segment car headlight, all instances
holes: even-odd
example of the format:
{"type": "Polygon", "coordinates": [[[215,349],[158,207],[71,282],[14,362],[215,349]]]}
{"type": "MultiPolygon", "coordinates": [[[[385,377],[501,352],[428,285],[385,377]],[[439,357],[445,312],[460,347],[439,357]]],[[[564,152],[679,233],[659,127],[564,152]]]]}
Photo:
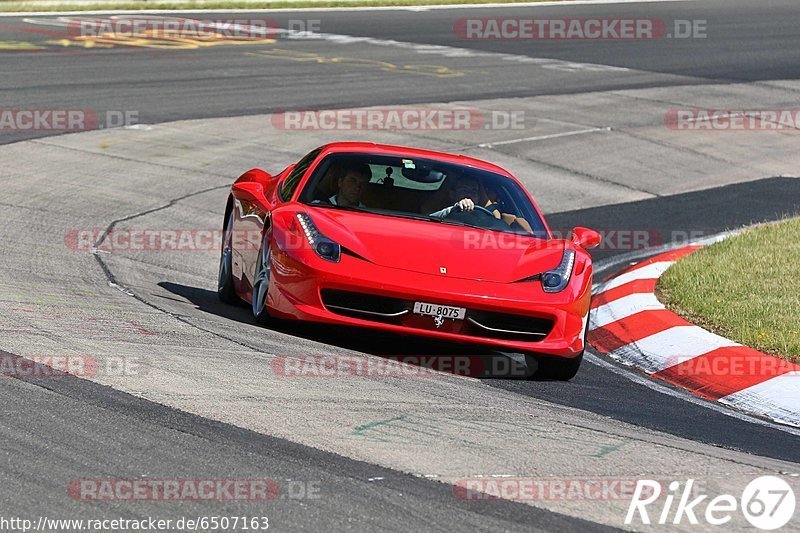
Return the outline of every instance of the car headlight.
{"type": "Polygon", "coordinates": [[[318,230],[310,216],[305,213],[297,213],[297,218],[310,245],[319,257],[328,261],[339,263],[341,255],[341,249],[340,245],[327,237],[318,230]]]}
{"type": "Polygon", "coordinates": [[[541,281],[544,292],[555,293],[562,291],[568,284],[572,273],[575,257],[574,251],[570,250],[565,250],[560,263],[555,269],[546,272],[541,275],[541,281]]]}

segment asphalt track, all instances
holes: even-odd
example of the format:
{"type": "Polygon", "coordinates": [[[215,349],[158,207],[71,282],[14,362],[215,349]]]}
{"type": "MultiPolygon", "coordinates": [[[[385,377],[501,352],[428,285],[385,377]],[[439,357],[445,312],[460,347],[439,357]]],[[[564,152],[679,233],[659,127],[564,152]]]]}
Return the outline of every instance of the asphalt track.
{"type": "MultiPolygon", "coordinates": [[[[496,41],[459,39],[453,32],[453,23],[464,17],[530,17],[530,8],[398,11],[303,12],[214,15],[206,18],[272,18],[285,28],[290,19],[316,25],[322,33],[380,39],[582,63],[617,66],[634,70],[597,72],[581,70],[567,74],[563,70],[541,69],[533,79],[529,71],[512,62],[486,57],[466,58],[454,64],[481,70],[482,74],[465,80],[418,76],[403,81],[393,72],[363,65],[343,69],[341,64],[315,63],[312,76],[288,59],[281,61],[243,53],[236,47],[211,47],[174,53],[161,49],[133,49],[119,46],[110,50],[82,49],[75,46],[52,45],[23,54],[0,51],[3,77],[0,81],[0,94],[21,108],[58,105],[106,110],[136,110],[145,124],[183,119],[247,115],[291,109],[320,109],[362,106],[578,93],[593,91],[796,78],[800,71],[797,55],[800,42],[795,25],[796,5],[790,0],[726,0],[722,6],[717,2],[685,2],[536,8],[536,17],[619,17],[660,19],[671,25],[674,20],[706,19],[708,38],[641,41],[557,42],[514,40],[496,41]]],[[[47,30],[63,34],[66,28],[24,23],[21,17],[0,18],[4,41],[21,41],[39,44],[62,37],[38,33],[47,30]]],[[[392,62],[397,56],[391,47],[356,46],[352,59],[392,62]]],[[[304,41],[290,47],[297,53],[341,52],[321,43],[304,41]]],[[[438,54],[426,53],[432,65],[440,63],[438,54]]]]}
{"type": "MultiPolygon", "coordinates": [[[[76,254],[62,248],[66,229],[132,224],[147,227],[215,227],[230,176],[256,163],[274,171],[312,146],[317,137],[260,135],[255,115],[290,109],[480,101],[502,108],[536,110],[535,135],[567,132],[577,122],[634,129],[665,150],[653,157],[713,147],[698,160],[666,161],[649,169],[640,161],[606,162],[584,146],[593,142],[583,135],[481,153],[481,131],[468,138],[403,137],[404,142],[470,150],[487,158],[548,170],[566,181],[539,187],[552,227],[643,228],[663,236],[688,229],[706,235],[799,212],[800,180],[794,179],[796,136],[764,141],[763,134],[727,139],[694,138],[683,146],[662,140],[647,113],[604,104],[603,98],[620,97],[650,105],[771,108],[790,107],[797,95],[798,39],[792,20],[798,9],[792,2],[685,2],[641,5],[538,8],[537,16],[634,16],[709,20],[709,39],[639,43],[465,42],[452,37],[452,21],[465,16],[526,16],[526,9],[323,13],[301,12],[302,18],[321,20],[323,33],[380,39],[384,44],[297,39],[271,45],[291,52],[264,56],[262,48],[213,47],[175,51],[115,47],[101,50],[48,45],[44,52],[1,52],[3,107],[136,110],[144,124],[170,123],[161,128],[87,133],[2,147],[5,268],[3,356],[74,352],[151,358],[152,375],[134,379],[4,379],[0,383],[4,403],[0,503],[10,516],[90,517],[267,514],[277,529],[389,529],[584,530],[623,525],[619,507],[597,510],[582,502],[465,502],[453,496],[451,480],[477,475],[561,476],[692,475],[725,489],[759,473],[797,473],[797,434],[730,415],[628,379],[626,372],[588,363],[571,383],[446,379],[425,383],[359,380],[337,385],[269,380],[261,374],[275,354],[369,353],[378,355],[460,353],[463,348],[287,325],[271,331],[252,327],[246,310],[221,306],[213,294],[215,259],[211,254],[76,254]],[[86,503],[65,497],[65,486],[75,478],[265,478],[312,481],[320,487],[321,498],[284,498],[268,503],[86,503]],[[421,59],[466,75],[446,78],[397,72],[421,59]],[[405,415],[417,425],[366,437],[361,427],[405,415]],[[385,44],[388,40],[453,47],[480,52],[464,57],[385,44]],[[678,182],[668,177],[670,165],[704,167],[678,182]],[[544,69],[494,54],[555,59],[544,69]],[[170,124],[176,120],[239,116],[243,119],[170,124]],[[94,318],[102,325],[89,333],[82,325],[94,318]],[[714,470],[728,472],[734,481],[715,479],[714,470]],[[583,194],[576,194],[571,180],[582,180],[583,194]],[[106,282],[129,288],[135,300],[106,282]],[[592,440],[605,451],[586,450],[592,440]],[[628,69],[592,69],[595,64],[628,69]],[[543,122],[560,120],[552,131],[543,122]]],[[[43,43],[54,36],[22,30],[53,28],[12,18],[1,20],[7,40],[43,43]]],[[[0,134],[3,143],[48,136],[50,132],[0,134]]],[[[598,152],[642,139],[633,135],[622,140],[598,141],[598,152]]],[[[601,262],[623,252],[612,248],[595,254],[601,262]]]]}

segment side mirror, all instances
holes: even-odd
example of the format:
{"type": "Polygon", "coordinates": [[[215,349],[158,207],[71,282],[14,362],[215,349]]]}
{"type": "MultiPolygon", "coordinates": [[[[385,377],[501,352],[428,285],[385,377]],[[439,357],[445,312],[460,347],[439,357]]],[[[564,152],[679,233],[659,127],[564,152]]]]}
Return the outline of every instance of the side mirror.
{"type": "Polygon", "coordinates": [[[237,196],[250,200],[255,200],[265,206],[267,203],[264,193],[263,187],[260,183],[252,181],[235,182],[231,189],[237,194],[237,196]]]}
{"type": "Polygon", "coordinates": [[[573,243],[586,249],[591,249],[596,247],[602,242],[602,236],[597,232],[588,228],[582,227],[575,227],[573,230],[571,239],[573,243]]]}
{"type": "Polygon", "coordinates": [[[249,170],[240,176],[236,181],[253,181],[258,182],[264,184],[269,180],[273,178],[273,176],[263,170],[258,168],[253,169],[249,170]]]}

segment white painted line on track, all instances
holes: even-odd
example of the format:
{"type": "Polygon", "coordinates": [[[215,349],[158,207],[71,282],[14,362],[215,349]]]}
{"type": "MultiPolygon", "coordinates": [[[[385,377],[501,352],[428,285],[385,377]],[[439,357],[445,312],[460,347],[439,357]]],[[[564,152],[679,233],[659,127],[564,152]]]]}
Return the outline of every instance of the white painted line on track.
{"type": "Polygon", "coordinates": [[[676,326],[636,341],[610,352],[611,357],[633,363],[648,373],[654,373],[722,347],[742,346],[741,345],[718,335],[714,334],[694,325],[688,326],[676,326]]]}
{"type": "Polygon", "coordinates": [[[411,50],[420,54],[427,54],[455,58],[487,58],[525,64],[532,64],[547,69],[571,72],[579,71],[624,72],[631,70],[629,68],[589,63],[583,63],[547,58],[540,58],[517,54],[489,52],[451,46],[414,43],[394,40],[336,34],[303,32],[288,32],[290,36],[294,33],[302,40],[312,40],[319,39],[340,44],[364,44],[411,50]]]}
{"type": "Polygon", "coordinates": [[[495,146],[505,145],[551,139],[598,132],[611,131],[612,127],[605,127],[601,128],[594,128],[564,132],[560,133],[538,136],[515,139],[508,140],[489,143],[482,143],[477,146],[481,148],[491,148],[495,146]]]}
{"type": "Polygon", "coordinates": [[[405,6],[381,6],[323,7],[290,8],[248,9],[244,8],[236,9],[183,9],[122,10],[46,11],[14,12],[0,12],[0,17],[35,16],[139,14],[172,14],[176,13],[191,14],[216,13],[268,13],[277,11],[284,12],[310,12],[363,11],[410,11],[479,9],[516,8],[576,6],[599,5],[692,2],[696,0],[564,0],[566,1],[503,3],[468,4],[405,6]]]}
{"type": "Polygon", "coordinates": [[[800,425],[800,417],[797,408],[800,403],[800,372],[795,371],[778,376],[721,398],[718,401],[743,410],[757,410],[765,414],[769,417],[795,426],[800,425]]]}
{"type": "MultiPolygon", "coordinates": [[[[275,31],[282,34],[289,39],[312,41],[320,40],[337,44],[362,44],[409,50],[419,54],[427,54],[453,58],[488,58],[492,60],[496,60],[535,65],[545,69],[567,72],[625,72],[631,70],[624,67],[587,63],[582,63],[549,58],[540,58],[517,54],[490,52],[450,46],[425,44],[369,37],[317,32],[279,29],[275,31]]],[[[30,24],[50,26],[67,26],[71,19],[67,17],[37,19],[25,17],[23,21],[30,24]]],[[[260,31],[264,29],[240,24],[233,24],[229,26],[236,29],[260,31]]],[[[126,18],[114,16],[110,19],[126,18]]],[[[258,51],[252,53],[258,56],[258,51]]]]}
{"type": "Polygon", "coordinates": [[[647,310],[658,310],[666,308],[661,304],[653,293],[634,293],[606,304],[598,307],[591,312],[590,325],[591,330],[602,327],[642,311],[647,310]]]}

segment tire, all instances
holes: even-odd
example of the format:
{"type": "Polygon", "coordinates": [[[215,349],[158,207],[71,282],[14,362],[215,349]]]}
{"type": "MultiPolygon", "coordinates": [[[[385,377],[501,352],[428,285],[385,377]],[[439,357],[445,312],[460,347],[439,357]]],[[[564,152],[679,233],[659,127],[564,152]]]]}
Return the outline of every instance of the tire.
{"type": "Polygon", "coordinates": [[[569,359],[565,358],[555,358],[539,359],[537,372],[532,377],[538,379],[542,378],[560,381],[568,381],[575,377],[582,363],[584,352],[581,352],[577,357],[569,359]]]}
{"type": "Polygon", "coordinates": [[[232,274],[232,240],[233,216],[233,210],[231,209],[224,229],[219,268],[218,277],[218,297],[222,302],[230,304],[235,304],[241,302],[235,291],[232,274]]]}
{"type": "Polygon", "coordinates": [[[268,240],[263,240],[257,258],[253,285],[252,300],[252,311],[256,322],[261,325],[267,325],[271,320],[266,305],[266,301],[269,290],[271,278],[270,265],[270,249],[268,240]]]}
{"type": "MultiPolygon", "coordinates": [[[[559,381],[568,381],[575,377],[579,370],[582,362],[585,351],[585,348],[579,355],[571,359],[548,357],[536,358],[537,370],[529,379],[549,379],[559,381]]],[[[584,333],[584,340],[588,338],[589,324],[589,318],[587,315],[587,321],[584,333]]]]}

